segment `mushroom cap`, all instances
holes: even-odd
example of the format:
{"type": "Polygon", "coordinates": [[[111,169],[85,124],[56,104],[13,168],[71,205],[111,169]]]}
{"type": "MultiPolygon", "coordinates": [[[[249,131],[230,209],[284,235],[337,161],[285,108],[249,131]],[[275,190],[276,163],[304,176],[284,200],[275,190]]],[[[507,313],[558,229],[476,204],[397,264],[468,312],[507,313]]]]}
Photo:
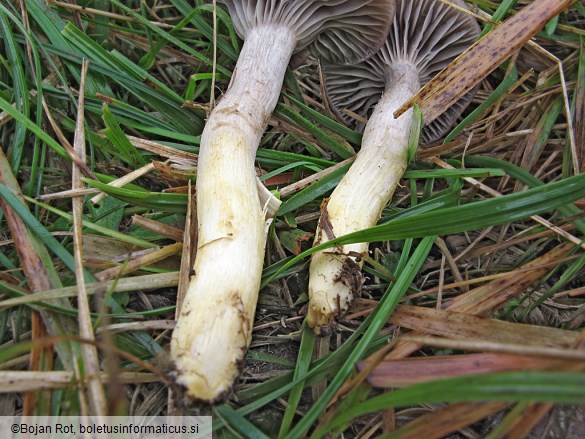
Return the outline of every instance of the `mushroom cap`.
{"type": "Polygon", "coordinates": [[[297,34],[297,52],[309,46],[323,59],[331,62],[340,63],[358,62],[374,54],[383,43],[388,33],[395,11],[395,0],[220,0],[228,9],[237,33],[244,39],[251,28],[259,25],[280,23],[287,24],[297,34]]]}
{"type": "MultiPolygon", "coordinates": [[[[473,17],[438,0],[396,0],[396,13],[391,30],[385,42],[377,53],[367,60],[353,66],[343,66],[328,62],[323,62],[323,73],[327,97],[335,113],[347,124],[359,131],[364,130],[365,124],[358,121],[342,110],[346,109],[366,118],[386,89],[392,63],[401,62],[412,63],[417,69],[421,86],[427,82],[467,48],[474,43],[480,32],[480,27],[473,17]]],[[[421,134],[421,142],[430,143],[442,137],[450,128],[468,105],[475,93],[475,88],[464,96],[437,119],[425,127],[421,134]]],[[[452,3],[465,8],[463,0],[451,0],[452,3]]]]}

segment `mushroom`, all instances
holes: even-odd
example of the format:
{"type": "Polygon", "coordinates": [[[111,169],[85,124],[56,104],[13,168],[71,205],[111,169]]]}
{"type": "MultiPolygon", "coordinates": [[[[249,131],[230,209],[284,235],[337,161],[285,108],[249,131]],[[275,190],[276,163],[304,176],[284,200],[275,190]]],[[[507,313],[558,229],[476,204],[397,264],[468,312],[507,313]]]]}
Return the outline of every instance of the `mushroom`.
{"type": "MultiPolygon", "coordinates": [[[[351,168],[323,205],[315,240],[316,245],[340,236],[374,226],[381,216],[382,210],[389,201],[407,166],[409,132],[412,122],[412,109],[395,120],[392,112],[413,95],[431,78],[475,41],[481,31],[477,23],[469,14],[436,0],[397,0],[394,21],[385,44],[374,56],[355,66],[342,66],[327,62],[323,64],[324,83],[329,102],[341,119],[358,129],[363,129],[363,124],[356,123],[344,109],[365,117],[375,104],[374,110],[364,130],[361,148],[351,168]]],[[[308,323],[317,334],[328,331],[335,317],[343,314],[359,294],[363,283],[361,255],[367,252],[367,243],[347,245],[313,253],[310,266],[308,323]]],[[[452,125],[471,100],[474,93],[470,92],[439,118],[423,129],[421,138],[423,142],[431,142],[441,137],[452,125]]],[[[450,0],[457,5],[464,7],[463,0],[450,0]]]]}
{"type": "Polygon", "coordinates": [[[238,34],[245,40],[228,89],[209,116],[201,137],[197,181],[198,242],[193,276],[190,280],[171,341],[171,355],[174,362],[177,384],[184,387],[189,398],[210,403],[225,399],[237,377],[250,341],[261,276],[268,223],[258,191],[254,164],[257,148],[279,96],[286,69],[292,54],[310,46],[323,58],[333,62],[354,62],[370,56],[383,44],[393,17],[395,0],[220,0],[228,9],[238,34]]]}

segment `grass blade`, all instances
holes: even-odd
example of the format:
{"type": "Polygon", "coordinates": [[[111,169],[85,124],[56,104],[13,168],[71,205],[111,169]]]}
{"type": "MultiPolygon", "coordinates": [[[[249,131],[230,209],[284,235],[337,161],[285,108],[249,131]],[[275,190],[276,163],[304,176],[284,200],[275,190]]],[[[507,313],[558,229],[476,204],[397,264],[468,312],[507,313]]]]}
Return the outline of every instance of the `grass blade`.
{"type": "MultiPolygon", "coordinates": [[[[302,334],[301,343],[299,351],[293,380],[297,381],[307,374],[311,361],[315,337],[314,332],[304,323],[302,334]]],[[[300,381],[290,392],[287,406],[282,420],[278,437],[283,439],[287,434],[292,424],[304,387],[304,382],[300,381]]]]}
{"type": "Polygon", "coordinates": [[[398,278],[395,284],[389,288],[376,309],[372,314],[372,320],[359,341],[328,386],[324,393],[294,428],[287,437],[294,438],[302,436],[326,409],[330,401],[353,370],[357,361],[364,355],[369,345],[385,323],[418,272],[431,248],[435,237],[428,237],[423,239],[414,252],[407,265],[398,278]]]}
{"type": "Polygon", "coordinates": [[[423,383],[371,398],[367,401],[352,408],[325,425],[311,437],[317,439],[322,437],[329,431],[356,417],[394,407],[401,407],[419,404],[428,404],[450,402],[473,401],[507,401],[552,402],[568,404],[585,404],[585,373],[545,372],[532,372],[522,371],[459,377],[423,383]]]}

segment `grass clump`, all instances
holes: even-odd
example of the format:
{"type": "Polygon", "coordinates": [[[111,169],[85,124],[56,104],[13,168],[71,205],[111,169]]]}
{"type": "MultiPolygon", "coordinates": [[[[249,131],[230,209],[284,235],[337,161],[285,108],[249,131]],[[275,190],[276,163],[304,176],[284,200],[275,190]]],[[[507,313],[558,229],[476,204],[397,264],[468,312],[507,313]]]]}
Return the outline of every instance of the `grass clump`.
{"type": "MultiPolygon", "coordinates": [[[[322,201],[347,171],[361,137],[335,120],[322,96],[316,59],[309,58],[287,74],[283,93],[258,152],[256,166],[262,181],[284,201],[270,230],[252,346],[233,397],[226,404],[197,409],[213,415],[217,437],[322,437],[328,433],[353,437],[520,437],[530,431],[568,436],[558,418],[577,419],[585,397],[583,382],[584,203],[585,5],[577,0],[480,81],[477,96],[457,127],[440,143],[419,146],[400,187],[376,227],[327,242],[328,247],[351,242],[371,242],[362,297],[326,341],[316,338],[304,324],[309,248],[322,201]]],[[[7,403],[3,414],[192,414],[194,407],[181,408],[169,377],[168,351],[176,304],[184,290],[189,260],[193,257],[196,219],[189,192],[195,189],[199,139],[209,107],[227,87],[241,44],[226,13],[218,8],[215,28],[212,3],[197,1],[122,2],[101,0],[81,7],[56,1],[3,2],[0,6],[0,196],[2,204],[0,268],[0,374],[7,403]],[[133,178],[113,185],[129,173],[133,178]]],[[[525,2],[471,2],[485,32],[523,9],[525,2]]]]}

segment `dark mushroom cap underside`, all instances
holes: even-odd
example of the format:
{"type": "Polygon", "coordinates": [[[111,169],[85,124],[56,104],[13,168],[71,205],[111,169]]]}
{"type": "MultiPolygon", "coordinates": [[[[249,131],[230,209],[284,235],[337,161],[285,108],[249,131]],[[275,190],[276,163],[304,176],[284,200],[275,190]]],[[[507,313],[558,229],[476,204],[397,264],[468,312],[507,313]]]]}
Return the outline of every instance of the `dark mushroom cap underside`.
{"type": "MultiPolygon", "coordinates": [[[[469,15],[437,0],[397,0],[397,10],[391,30],[384,44],[376,54],[364,62],[349,67],[327,62],[323,62],[323,73],[328,100],[336,113],[345,123],[361,131],[365,125],[342,110],[346,109],[363,117],[367,117],[389,84],[387,83],[393,62],[405,62],[416,66],[422,86],[467,48],[474,43],[479,34],[480,29],[475,19],[469,15]]],[[[440,117],[424,128],[420,138],[423,143],[430,143],[442,137],[451,127],[467,106],[475,94],[475,90],[471,90],[440,117]]],[[[464,3],[459,0],[450,0],[457,5],[464,7],[464,3]]]]}
{"type": "Polygon", "coordinates": [[[244,39],[251,28],[264,24],[284,23],[294,30],[297,37],[297,52],[309,46],[323,59],[335,63],[357,62],[369,57],[383,44],[393,18],[395,9],[395,0],[219,0],[227,7],[237,32],[244,39]]]}

